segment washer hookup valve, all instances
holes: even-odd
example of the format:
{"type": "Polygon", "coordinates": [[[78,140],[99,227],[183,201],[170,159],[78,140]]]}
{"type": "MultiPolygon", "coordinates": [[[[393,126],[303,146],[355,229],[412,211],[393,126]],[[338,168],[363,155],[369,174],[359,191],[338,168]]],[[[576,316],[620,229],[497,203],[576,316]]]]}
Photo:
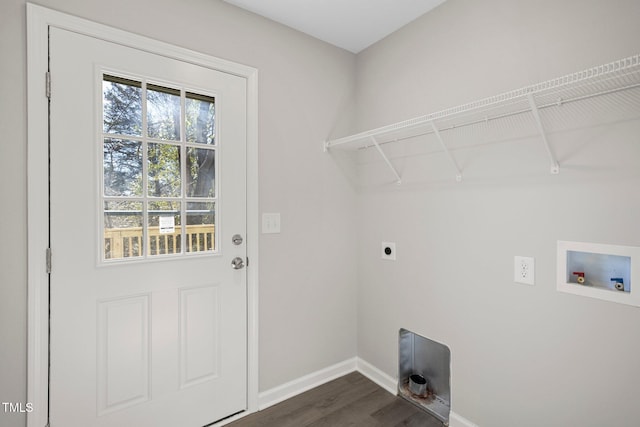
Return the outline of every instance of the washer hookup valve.
{"type": "Polygon", "coordinates": [[[624,283],[623,278],[611,278],[610,281],[614,282],[614,285],[616,289],[620,291],[624,291],[624,283]]]}

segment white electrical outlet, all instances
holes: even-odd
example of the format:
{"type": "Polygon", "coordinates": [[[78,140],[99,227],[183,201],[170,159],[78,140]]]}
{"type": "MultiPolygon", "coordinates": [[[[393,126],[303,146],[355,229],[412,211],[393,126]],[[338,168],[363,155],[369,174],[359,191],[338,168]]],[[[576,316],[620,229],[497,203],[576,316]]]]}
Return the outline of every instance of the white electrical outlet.
{"type": "Polygon", "coordinates": [[[534,258],[530,257],[514,256],[514,281],[517,283],[532,285],[536,284],[535,283],[534,272],[535,272],[534,263],[534,258]]]}

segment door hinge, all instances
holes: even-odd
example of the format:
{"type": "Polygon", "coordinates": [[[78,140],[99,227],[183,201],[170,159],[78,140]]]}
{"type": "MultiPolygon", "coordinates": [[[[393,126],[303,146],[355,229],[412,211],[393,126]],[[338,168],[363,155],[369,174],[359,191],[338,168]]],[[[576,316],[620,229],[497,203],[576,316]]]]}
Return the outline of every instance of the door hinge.
{"type": "Polygon", "coordinates": [[[46,273],[49,274],[51,273],[52,265],[52,255],[51,248],[47,248],[46,251],[46,273]]]}
{"type": "Polygon", "coordinates": [[[45,89],[46,93],[46,97],[50,99],[51,97],[51,74],[48,70],[46,73],[46,84],[45,82],[46,87],[45,89]]]}

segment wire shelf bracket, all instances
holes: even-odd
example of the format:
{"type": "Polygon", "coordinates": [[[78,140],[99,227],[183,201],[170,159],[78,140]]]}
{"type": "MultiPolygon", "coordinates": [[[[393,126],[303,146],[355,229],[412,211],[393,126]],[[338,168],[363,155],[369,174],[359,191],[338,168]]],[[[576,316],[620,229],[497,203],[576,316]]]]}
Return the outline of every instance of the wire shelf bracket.
{"type": "Polygon", "coordinates": [[[396,184],[399,185],[403,182],[398,172],[384,152],[374,136],[371,136],[371,140],[373,144],[384,161],[394,175],[396,179],[396,184]]]}
{"type": "Polygon", "coordinates": [[[553,174],[559,174],[559,165],[557,160],[552,150],[550,145],[540,116],[539,111],[532,93],[528,93],[527,98],[533,115],[535,120],[536,126],[541,137],[543,143],[551,162],[550,173],[553,174]]]}
{"type": "Polygon", "coordinates": [[[435,123],[432,120],[430,123],[433,133],[441,146],[443,150],[449,159],[452,165],[455,169],[457,173],[456,176],[456,181],[461,183],[462,179],[462,172],[458,164],[453,155],[445,143],[435,123]]]}

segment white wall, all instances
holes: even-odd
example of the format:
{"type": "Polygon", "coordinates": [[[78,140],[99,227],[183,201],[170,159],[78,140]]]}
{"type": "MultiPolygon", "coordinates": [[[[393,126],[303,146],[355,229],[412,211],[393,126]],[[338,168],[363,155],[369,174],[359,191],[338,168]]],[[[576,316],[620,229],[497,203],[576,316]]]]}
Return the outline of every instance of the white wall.
{"type": "MultiPolygon", "coordinates": [[[[359,156],[360,191],[358,355],[393,377],[397,370],[397,333],[403,327],[450,346],[452,354],[452,410],[483,427],[638,426],[637,385],[640,381],[640,309],[556,292],[556,241],[560,239],[639,246],[640,180],[639,121],[608,127],[593,127],[549,136],[561,164],[561,175],[550,175],[544,148],[538,139],[525,139],[474,151],[456,152],[466,175],[463,183],[454,183],[455,173],[442,154],[425,155],[415,142],[390,151],[403,177],[403,186],[385,185],[394,179],[374,152],[359,156]],[[532,287],[513,283],[513,256],[535,256],[536,285],[532,287]],[[380,261],[380,241],[396,241],[398,261],[380,261]],[[404,156],[404,150],[422,153],[413,157],[404,156]]],[[[441,6],[358,55],[357,92],[358,129],[363,130],[426,114],[638,53],[640,3],[635,0],[577,1],[449,0],[441,6]]]]}
{"type": "MultiPolygon", "coordinates": [[[[347,132],[354,100],[355,55],[216,0],[119,0],[101,1],[69,0],[35,1],[41,5],[222,58],[259,68],[259,145],[260,211],[282,213],[282,234],[260,236],[260,390],[266,390],[354,356],[356,352],[356,267],[352,260],[356,242],[343,238],[356,228],[354,192],[329,156],[323,153],[321,143],[332,132],[347,132]]],[[[0,182],[2,198],[0,261],[0,402],[26,402],[27,267],[26,262],[26,28],[24,0],[3,0],[0,6],[0,151],[0,182]]],[[[0,425],[10,427],[24,425],[25,415],[3,413],[0,407],[0,425]]]]}

